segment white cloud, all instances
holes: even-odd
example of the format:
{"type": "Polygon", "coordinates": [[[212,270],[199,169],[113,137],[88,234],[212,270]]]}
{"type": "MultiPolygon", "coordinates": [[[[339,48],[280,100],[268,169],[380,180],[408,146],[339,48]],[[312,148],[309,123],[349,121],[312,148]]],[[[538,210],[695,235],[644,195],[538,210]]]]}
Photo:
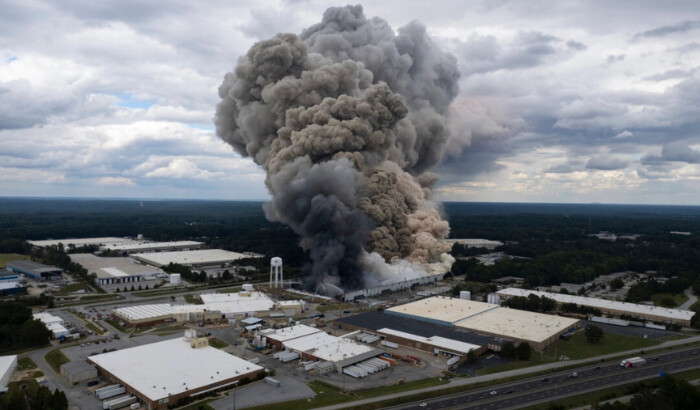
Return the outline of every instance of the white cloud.
{"type": "Polygon", "coordinates": [[[120,177],[102,177],[96,182],[100,185],[111,186],[133,186],[136,184],[130,178],[120,177]]]}

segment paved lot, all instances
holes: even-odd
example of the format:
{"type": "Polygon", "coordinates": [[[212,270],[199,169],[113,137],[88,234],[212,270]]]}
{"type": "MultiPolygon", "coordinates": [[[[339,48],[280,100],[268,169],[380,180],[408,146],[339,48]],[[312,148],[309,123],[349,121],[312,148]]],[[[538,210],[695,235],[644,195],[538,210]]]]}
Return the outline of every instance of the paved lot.
{"type": "Polygon", "coordinates": [[[281,383],[279,387],[274,387],[262,381],[236,390],[227,397],[213,402],[208,403],[208,405],[218,410],[227,410],[235,408],[240,408],[251,407],[280,402],[310,398],[315,396],[314,391],[305,383],[292,377],[282,376],[274,378],[281,383]]]}

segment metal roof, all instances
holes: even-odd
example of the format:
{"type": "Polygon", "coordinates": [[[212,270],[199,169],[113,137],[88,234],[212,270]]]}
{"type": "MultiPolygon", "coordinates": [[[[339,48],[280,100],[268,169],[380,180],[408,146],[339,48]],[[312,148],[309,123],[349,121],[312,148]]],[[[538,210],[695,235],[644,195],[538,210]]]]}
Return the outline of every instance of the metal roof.
{"type": "Polygon", "coordinates": [[[696,312],[692,311],[653,306],[595,298],[538,291],[515,288],[508,288],[497,291],[498,294],[508,296],[519,296],[526,297],[531,294],[548,297],[560,303],[573,303],[580,305],[631,313],[635,315],[667,317],[665,318],[680,320],[690,320],[696,312]]]}

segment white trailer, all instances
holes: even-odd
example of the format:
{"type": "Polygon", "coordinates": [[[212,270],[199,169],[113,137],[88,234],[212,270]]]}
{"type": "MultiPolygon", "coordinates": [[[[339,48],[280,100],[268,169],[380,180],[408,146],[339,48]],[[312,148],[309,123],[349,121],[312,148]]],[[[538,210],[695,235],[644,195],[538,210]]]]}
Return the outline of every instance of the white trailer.
{"type": "Polygon", "coordinates": [[[98,396],[103,393],[106,392],[113,390],[115,390],[121,387],[121,385],[117,384],[113,385],[112,385],[97,389],[94,392],[96,396],[98,396]]]}
{"type": "Polygon", "coordinates": [[[400,346],[396,343],[385,340],[381,340],[381,345],[391,348],[396,349],[400,346]]]}
{"type": "Polygon", "coordinates": [[[97,396],[99,398],[98,399],[102,400],[120,395],[125,393],[125,388],[123,387],[119,387],[121,388],[111,390],[106,392],[104,392],[97,396]]]}
{"type": "Polygon", "coordinates": [[[290,353],[287,355],[282,356],[279,358],[282,363],[286,363],[299,358],[300,357],[299,353],[290,353]]]}
{"type": "Polygon", "coordinates": [[[125,396],[103,402],[103,410],[111,410],[120,409],[124,407],[128,406],[136,402],[138,398],[128,395],[130,396],[125,396]]]}
{"type": "Polygon", "coordinates": [[[640,357],[633,357],[631,358],[622,360],[620,364],[621,367],[638,367],[643,365],[646,364],[646,360],[640,357]]]}

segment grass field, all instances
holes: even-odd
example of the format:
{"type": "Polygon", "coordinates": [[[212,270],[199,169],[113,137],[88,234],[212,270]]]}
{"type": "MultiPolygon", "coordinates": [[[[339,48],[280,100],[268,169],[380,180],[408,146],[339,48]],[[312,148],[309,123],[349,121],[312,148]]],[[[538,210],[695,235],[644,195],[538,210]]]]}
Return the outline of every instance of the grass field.
{"type": "Polygon", "coordinates": [[[203,303],[201,299],[198,295],[187,294],[183,295],[183,296],[186,302],[192,304],[203,304],[203,303]]]}
{"type": "Polygon", "coordinates": [[[688,296],[684,293],[678,294],[664,293],[656,294],[652,295],[651,299],[655,306],[663,306],[661,302],[662,298],[669,297],[674,300],[674,308],[682,304],[688,300],[688,296]]]}
{"type": "Polygon", "coordinates": [[[218,349],[222,349],[230,345],[216,338],[213,337],[209,339],[209,345],[213,347],[218,349]]]}
{"type": "Polygon", "coordinates": [[[13,253],[0,253],[0,268],[6,268],[6,265],[8,261],[17,260],[26,260],[30,258],[29,255],[25,255],[13,253]]]}
{"type": "Polygon", "coordinates": [[[17,369],[20,370],[28,370],[37,368],[36,364],[30,357],[26,356],[26,357],[19,358],[17,361],[17,369]]]}
{"type": "Polygon", "coordinates": [[[598,343],[588,343],[585,339],[584,331],[579,331],[568,341],[560,341],[554,346],[547,349],[541,354],[537,352],[533,352],[530,360],[524,361],[513,361],[505,364],[484,369],[477,371],[477,373],[483,375],[549,363],[557,361],[559,357],[563,355],[568,357],[572,360],[584,359],[585,358],[653,346],[660,344],[659,340],[646,339],[630,336],[604,332],[604,336],[602,341],[598,343]]]}
{"type": "Polygon", "coordinates": [[[89,286],[85,283],[74,283],[67,285],[61,289],[58,293],[60,295],[65,295],[81,290],[91,291],[90,290],[89,286]]]}
{"type": "Polygon", "coordinates": [[[60,374],[60,366],[63,364],[70,362],[70,361],[60,349],[61,348],[57,348],[50,351],[45,355],[45,359],[47,362],[54,370],[58,374],[60,374]]]}

